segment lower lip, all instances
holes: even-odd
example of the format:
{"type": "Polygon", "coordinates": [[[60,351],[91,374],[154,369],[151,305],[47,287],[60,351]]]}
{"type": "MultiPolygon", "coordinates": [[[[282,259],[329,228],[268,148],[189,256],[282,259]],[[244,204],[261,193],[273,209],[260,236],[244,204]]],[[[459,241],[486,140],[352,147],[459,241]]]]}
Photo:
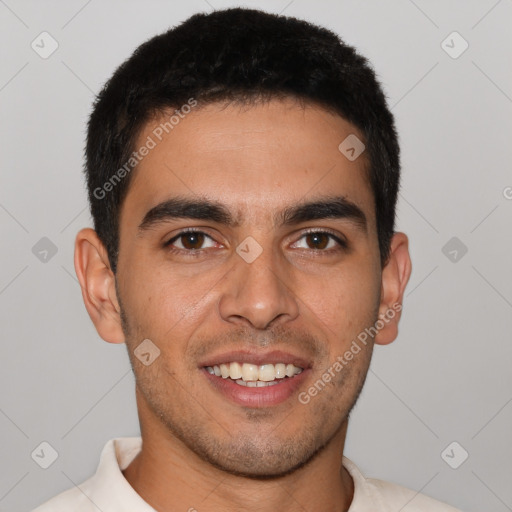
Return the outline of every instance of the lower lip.
{"type": "Polygon", "coordinates": [[[218,377],[209,373],[206,369],[203,369],[203,373],[209,380],[211,384],[227,398],[236,404],[248,407],[258,408],[274,406],[286,401],[294,394],[307,377],[309,370],[305,369],[299,374],[291,378],[282,379],[278,384],[270,386],[260,387],[248,387],[237,384],[231,379],[227,378],[218,377]]]}

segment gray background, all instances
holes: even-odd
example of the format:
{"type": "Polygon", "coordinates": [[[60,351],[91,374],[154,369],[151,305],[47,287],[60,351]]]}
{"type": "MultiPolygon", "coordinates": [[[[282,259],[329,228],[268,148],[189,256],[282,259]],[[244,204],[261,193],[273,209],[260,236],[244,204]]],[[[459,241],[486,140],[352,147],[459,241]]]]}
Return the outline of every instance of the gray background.
{"type": "MultiPolygon", "coordinates": [[[[512,511],[512,343],[512,276],[511,263],[512,175],[510,168],[512,124],[512,4],[511,0],[449,1],[328,1],[282,0],[239,3],[304,18],[328,26],[370,58],[381,79],[396,118],[402,146],[403,184],[399,203],[397,228],[409,234],[414,271],[406,294],[399,338],[391,346],[377,348],[364,392],[351,418],[346,452],[368,476],[394,481],[470,511],[512,511]],[[459,58],[451,58],[441,43],[456,30],[470,46],[459,58]],[[442,451],[455,440],[459,444],[443,458],[442,451]],[[456,469],[449,467],[461,462],[465,449],[470,457],[456,469]],[[452,236],[458,239],[443,250],[452,236]]],[[[192,13],[236,5],[228,1],[30,1],[0,0],[0,125],[1,155],[0,221],[2,233],[2,264],[0,268],[0,318],[2,334],[0,421],[0,511],[25,511],[93,474],[103,445],[110,437],[139,435],[134,395],[134,381],[124,347],[101,341],[85,311],[73,266],[73,239],[78,229],[90,224],[81,169],[86,120],[95,94],[119,64],[143,41],[186,19],[192,13]],[[30,45],[45,30],[60,44],[50,58],[42,59],[30,45]],[[58,452],[58,458],[46,471],[30,455],[45,440],[58,452]],[[49,238],[59,251],[44,253],[48,243],[43,237],[49,238]]],[[[444,44],[453,55],[462,49],[462,40],[450,38],[444,44]]]]}

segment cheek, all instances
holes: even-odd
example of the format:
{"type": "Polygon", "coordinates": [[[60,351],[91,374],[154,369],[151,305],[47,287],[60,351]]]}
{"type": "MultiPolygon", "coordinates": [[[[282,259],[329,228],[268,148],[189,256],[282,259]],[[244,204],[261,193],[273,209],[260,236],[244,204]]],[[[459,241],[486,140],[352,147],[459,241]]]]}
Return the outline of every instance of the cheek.
{"type": "Polygon", "coordinates": [[[155,266],[154,262],[146,261],[142,258],[134,258],[129,264],[130,272],[123,288],[123,295],[128,317],[131,323],[139,326],[139,334],[164,341],[176,336],[176,328],[182,333],[192,325],[206,315],[213,307],[212,301],[215,296],[215,285],[221,281],[227,269],[217,269],[213,271],[196,272],[191,276],[188,268],[176,270],[165,263],[155,266]]]}
{"type": "Polygon", "coordinates": [[[380,284],[376,276],[367,271],[363,272],[348,268],[339,268],[327,279],[323,279],[319,286],[311,287],[311,282],[303,282],[302,289],[298,296],[304,297],[303,301],[307,307],[305,311],[313,316],[329,338],[336,339],[335,343],[344,345],[355,337],[368,326],[373,324],[378,312],[380,284]]]}

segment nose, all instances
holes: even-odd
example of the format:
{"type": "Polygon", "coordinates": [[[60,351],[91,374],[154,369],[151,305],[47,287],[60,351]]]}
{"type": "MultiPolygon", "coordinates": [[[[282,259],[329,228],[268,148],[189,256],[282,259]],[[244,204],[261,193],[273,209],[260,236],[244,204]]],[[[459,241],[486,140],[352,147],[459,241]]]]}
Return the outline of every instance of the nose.
{"type": "Polygon", "coordinates": [[[249,263],[235,253],[234,257],[236,262],[233,271],[229,273],[225,282],[225,288],[220,298],[219,309],[221,317],[226,321],[239,325],[243,325],[263,330],[294,320],[298,315],[299,311],[297,299],[293,292],[289,274],[286,270],[286,264],[270,249],[265,249],[255,260],[249,263]]]}

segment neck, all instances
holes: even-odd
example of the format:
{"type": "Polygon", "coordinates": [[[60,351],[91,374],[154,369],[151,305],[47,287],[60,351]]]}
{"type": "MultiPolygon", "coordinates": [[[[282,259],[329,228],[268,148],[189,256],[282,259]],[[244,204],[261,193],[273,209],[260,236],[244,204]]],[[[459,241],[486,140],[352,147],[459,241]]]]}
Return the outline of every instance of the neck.
{"type": "Polygon", "coordinates": [[[348,422],[344,422],[333,438],[315,457],[302,467],[287,475],[274,478],[256,479],[231,474],[215,467],[200,458],[158,422],[145,423],[141,417],[142,450],[123,472],[128,482],[141,497],[158,512],[190,511],[211,512],[243,512],[255,510],[262,512],[289,512],[299,510],[321,510],[325,512],[346,512],[349,508],[353,494],[353,481],[342,463],[343,452],[348,422]]]}

